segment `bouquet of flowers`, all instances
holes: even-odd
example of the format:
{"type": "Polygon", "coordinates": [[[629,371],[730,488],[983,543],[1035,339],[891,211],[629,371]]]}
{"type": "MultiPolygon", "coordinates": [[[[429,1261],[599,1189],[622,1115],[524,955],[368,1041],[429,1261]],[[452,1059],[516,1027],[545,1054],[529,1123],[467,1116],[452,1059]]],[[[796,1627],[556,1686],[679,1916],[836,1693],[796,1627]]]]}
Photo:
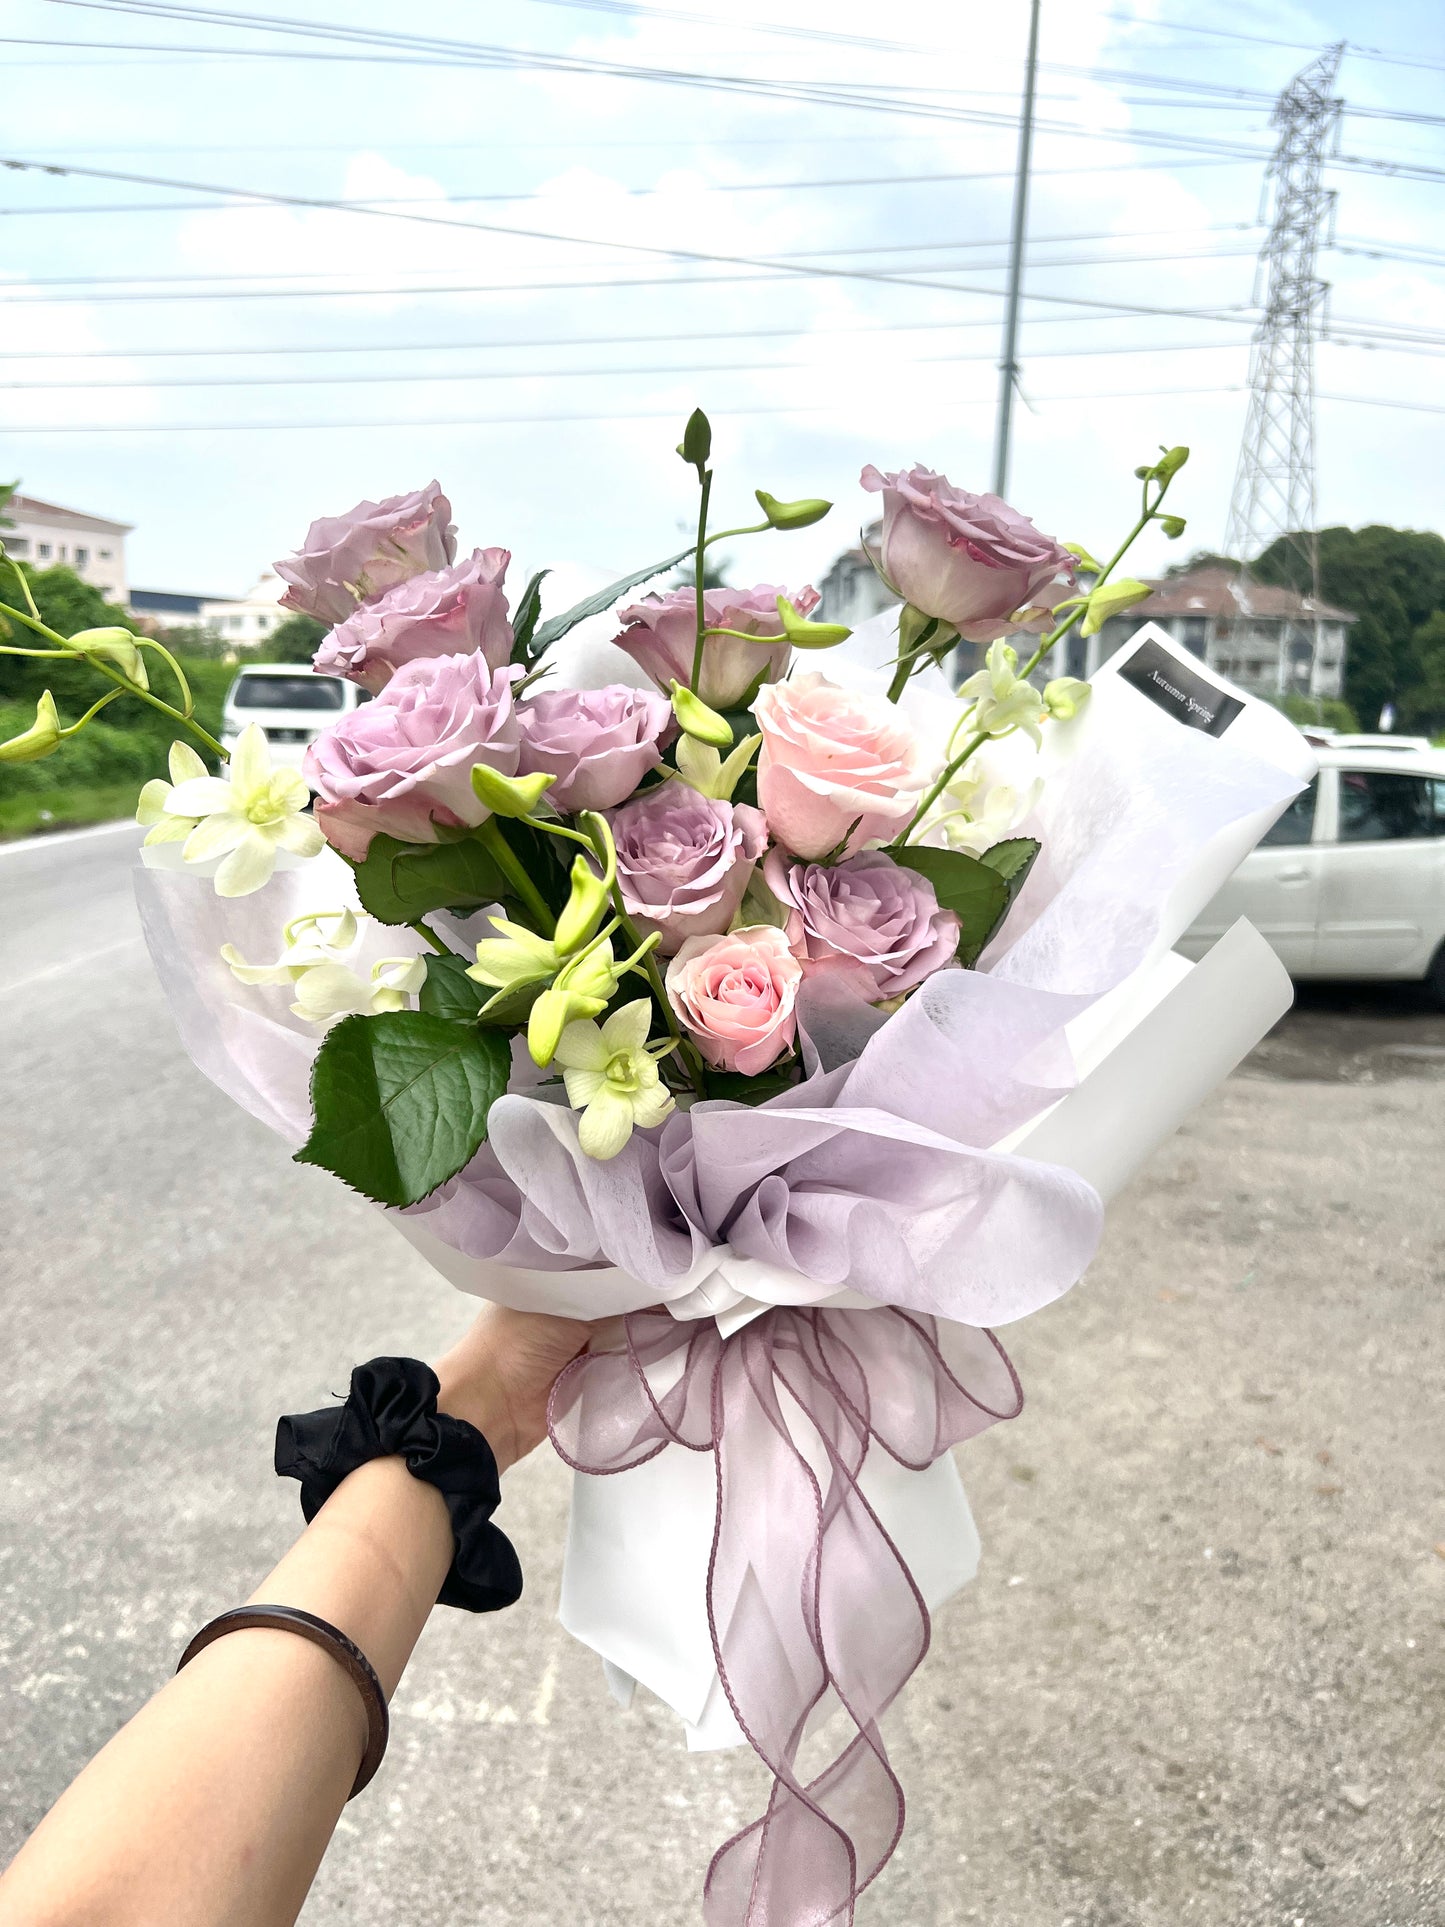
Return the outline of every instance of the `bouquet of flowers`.
{"type": "MultiPolygon", "coordinates": [[[[765,1814],[718,1850],[706,1879],[707,1919],[782,1927],[846,1919],[900,1838],[904,1803],[878,1724],[928,1647],[929,1613],[972,1574],[978,1546],[948,1447],[1021,1409],[1019,1382],[991,1329],[1057,1298],[1088,1266],[1106,1198],[1283,1011],[1289,984],[1260,939],[1240,925],[1192,972],[1169,947],[1313,769],[1290,725],[1147,628],[1089,683],[1039,674],[1054,647],[1149,593],[1114,571],[1143,528],[1185,526],[1161,506],[1187,451],[1141,466],[1137,524],[1107,566],[927,469],[862,475],[884,508],[875,562],[899,606],[855,631],[816,618],[815,590],[705,588],[710,546],[810,526],[831,506],[757,493],[761,521],[712,532],[709,422],[696,411],[678,451],[699,484],[696,543],[546,620],[540,575],[508,606],[504,549],[458,558],[449,502],[436,485],[315,524],[282,574],[288,605],[331,625],[316,662],[370,692],[309,748],[302,771],[271,769],[265,734],[250,726],[215,774],[181,677],[173,705],[149,688],[144,639],[106,630],[63,639],[17,608],[36,650],[85,658],[112,687],[166,708],[189,735],[139,800],[147,835],[137,885],[149,946],[186,1045],[204,1072],[315,1164],[369,1198],[456,1285],[499,1302],[611,1322],[554,1389],[552,1438],[577,1475],[562,1598],[563,1623],[601,1653],[619,1698],[641,1681],[677,1708],[692,1746],[751,1743],[773,1776],[765,1814]],[[838,1742],[822,1772],[802,1777],[803,1738],[832,1717],[838,1742]],[[683,563],[692,585],[624,598],[683,563]]],[[[50,702],[0,757],[49,755],[72,734],[50,702]]]]}

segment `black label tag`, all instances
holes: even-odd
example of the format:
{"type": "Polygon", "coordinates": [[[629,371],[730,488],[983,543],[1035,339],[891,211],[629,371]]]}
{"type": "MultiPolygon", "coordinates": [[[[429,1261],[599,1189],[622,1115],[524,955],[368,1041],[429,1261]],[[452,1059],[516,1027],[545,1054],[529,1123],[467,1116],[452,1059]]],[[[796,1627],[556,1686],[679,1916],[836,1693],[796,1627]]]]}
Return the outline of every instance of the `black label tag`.
{"type": "Polygon", "coordinates": [[[1153,640],[1143,643],[1120,669],[1117,674],[1183,725],[1220,737],[1243,709],[1244,703],[1169,653],[1153,640]]]}

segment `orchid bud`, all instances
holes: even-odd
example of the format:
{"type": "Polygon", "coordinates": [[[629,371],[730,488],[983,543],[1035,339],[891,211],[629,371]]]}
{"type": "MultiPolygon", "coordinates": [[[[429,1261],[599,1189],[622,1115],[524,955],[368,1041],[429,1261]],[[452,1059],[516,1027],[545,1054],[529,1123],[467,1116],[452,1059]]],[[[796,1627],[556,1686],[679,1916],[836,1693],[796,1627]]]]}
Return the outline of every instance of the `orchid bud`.
{"type": "Polygon", "coordinates": [[[564,963],[550,987],[544,990],[533,1005],[528,1019],[528,1048],[534,1062],[543,1069],[550,1064],[567,1023],[599,1015],[615,993],[618,982],[610,938],[602,938],[564,963]]]}
{"type": "Polygon", "coordinates": [[[580,853],[573,862],[571,873],[571,894],[558,917],[553,941],[560,956],[565,957],[580,949],[595,934],[609,900],[609,885],[580,853]]]}
{"type": "Polygon", "coordinates": [[[688,736],[681,737],[676,749],[677,774],[681,781],[704,796],[717,800],[729,801],[762,740],[761,735],[751,735],[739,743],[725,760],[721,758],[717,749],[688,736]]]}
{"type": "Polygon", "coordinates": [[[806,498],[782,503],[767,491],[760,489],[755,491],[755,496],[771,528],[782,530],[805,528],[823,519],[831,511],[832,503],[818,498],[806,498]]]}
{"type": "Polygon", "coordinates": [[[148,680],[141,652],[130,632],[116,626],[82,631],[70,638],[70,647],[80,651],[89,657],[111,661],[129,681],[144,690],[149,688],[148,680]]]}
{"type": "Polygon", "coordinates": [[[730,748],[735,735],[725,718],[684,685],[675,680],[671,684],[673,714],[686,736],[719,749],[730,748]]]}
{"type": "Polygon", "coordinates": [[[1147,599],[1153,592],[1151,585],[1132,579],[1125,578],[1100,585],[1088,597],[1080,632],[1083,637],[1092,636],[1112,616],[1147,599]]]}
{"type": "Polygon", "coordinates": [[[808,649],[821,649],[835,646],[845,640],[853,632],[846,625],[812,622],[800,616],[788,597],[780,596],[777,600],[780,621],[785,636],[793,647],[808,649]]]}
{"type": "Polygon", "coordinates": [[[36,721],[27,731],[0,744],[0,762],[29,762],[43,759],[56,751],[61,743],[61,731],[55,703],[50,691],[45,689],[36,705],[36,721]]]}
{"type": "Polygon", "coordinates": [[[477,798],[497,817],[518,818],[533,814],[544,793],[555,780],[554,774],[539,772],[524,776],[508,777],[487,765],[478,763],[471,769],[471,785],[477,798]]]}
{"type": "Polygon", "coordinates": [[[1046,685],[1043,694],[1044,705],[1052,717],[1060,721],[1072,719],[1091,695],[1091,685],[1086,681],[1068,677],[1053,679],[1046,685]]]}

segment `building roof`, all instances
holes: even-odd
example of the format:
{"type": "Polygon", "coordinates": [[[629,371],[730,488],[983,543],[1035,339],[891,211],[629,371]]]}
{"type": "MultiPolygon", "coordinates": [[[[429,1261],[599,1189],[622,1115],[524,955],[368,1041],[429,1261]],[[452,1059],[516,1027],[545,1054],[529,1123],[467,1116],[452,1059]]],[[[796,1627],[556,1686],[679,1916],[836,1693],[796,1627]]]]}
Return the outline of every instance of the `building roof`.
{"type": "Polygon", "coordinates": [[[134,589],[129,592],[129,603],[132,609],[142,611],[199,614],[202,603],[218,603],[228,599],[187,592],[174,592],[134,589]]]}
{"type": "Polygon", "coordinates": [[[1223,567],[1205,567],[1151,583],[1152,595],[1132,612],[1146,619],[1191,615],[1232,618],[1250,615],[1273,619],[1322,620],[1350,623],[1357,617],[1289,587],[1261,583],[1223,567]]]}
{"type": "Polygon", "coordinates": [[[7,513],[31,517],[44,521],[55,519],[70,527],[98,533],[121,535],[131,532],[134,526],[72,510],[40,499],[17,493],[10,497],[6,507],[7,513]]]}

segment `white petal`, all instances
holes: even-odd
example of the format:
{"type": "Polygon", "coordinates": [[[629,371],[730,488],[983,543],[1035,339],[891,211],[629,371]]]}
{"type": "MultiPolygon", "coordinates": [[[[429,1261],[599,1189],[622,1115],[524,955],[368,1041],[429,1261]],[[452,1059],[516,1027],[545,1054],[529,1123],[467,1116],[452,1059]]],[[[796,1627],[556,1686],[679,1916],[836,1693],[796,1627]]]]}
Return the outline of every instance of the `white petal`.
{"type": "Polygon", "coordinates": [[[178,785],[187,781],[207,777],[210,773],[207,764],[192,746],[178,739],[172,743],[169,754],[168,765],[172,783],[178,785]]]}
{"type": "Polygon", "coordinates": [[[370,1010],[372,1002],[372,988],[347,966],[337,963],[327,963],[306,971],[297,983],[297,1003],[292,1006],[293,1011],[311,1021],[322,1021],[338,1015],[370,1010]]]}
{"type": "Polygon", "coordinates": [[[316,856],[324,846],[325,840],[320,828],[309,815],[290,815],[271,827],[274,840],[281,847],[298,856],[307,858],[316,856]]]}
{"type": "Polygon", "coordinates": [[[575,1020],[564,1028],[555,1053],[556,1060],[566,1068],[603,1073],[612,1053],[605,1039],[603,1031],[593,1020],[575,1020]]]}
{"type": "Polygon", "coordinates": [[[144,846],[153,846],[157,844],[171,842],[184,842],[196,827],[196,819],[164,816],[149,831],[143,842],[144,846]]]}
{"type": "Polygon", "coordinates": [[[266,838],[251,833],[224,859],[214,878],[214,887],[217,895],[223,897],[237,897],[249,894],[263,887],[271,878],[275,865],[275,848],[266,838]]]}
{"type": "Polygon", "coordinates": [[[229,814],[220,814],[206,817],[187,835],[182,857],[189,863],[198,863],[207,861],[230,852],[249,836],[251,827],[242,816],[229,814]]]}
{"type": "Polygon", "coordinates": [[[144,826],[156,824],[162,819],[166,800],[172,787],[162,779],[154,778],[145,783],[139,793],[135,817],[137,823],[144,826]]]}
{"type": "Polygon", "coordinates": [[[237,805],[230,784],[218,778],[205,776],[172,787],[163,805],[168,813],[185,816],[200,817],[220,813],[230,813],[237,805]]]}
{"type": "Polygon", "coordinates": [[[269,780],[273,800],[293,813],[304,811],[310,804],[311,792],[298,770],[285,769],[275,773],[269,780]]]}
{"type": "Polygon", "coordinates": [[[604,1161],[616,1156],[625,1146],[633,1132],[633,1108],[629,1098],[604,1088],[586,1107],[579,1126],[579,1140],[584,1153],[595,1160],[604,1161]]]}
{"type": "Polygon", "coordinates": [[[228,769],[229,778],[243,797],[266,786],[271,772],[269,746],[261,725],[253,723],[242,732],[232,753],[228,769]]]}
{"type": "Polygon", "coordinates": [[[268,966],[248,964],[233,944],[221,946],[220,955],[239,982],[255,985],[290,982],[290,972],[284,964],[268,966]]]}
{"type": "Polygon", "coordinates": [[[569,1102],[574,1109],[583,1110],[604,1087],[606,1082],[605,1072],[592,1069],[569,1068],[564,1070],[563,1079],[569,1102]]]}
{"type": "Polygon", "coordinates": [[[600,1037],[609,1053],[638,1049],[647,1041],[653,1010],[651,999],[643,998],[629,1003],[616,1011],[606,1019],[601,1028],[600,1037]]]}
{"type": "MultiPolygon", "coordinates": [[[[419,991],[425,982],[427,969],[426,956],[418,955],[413,957],[382,959],[372,966],[373,983],[385,992],[413,994],[419,991]]],[[[395,1008],[400,1004],[387,1007],[395,1008]]]]}
{"type": "Polygon", "coordinates": [[[638,1092],[633,1097],[634,1124],[640,1128],[649,1128],[661,1123],[675,1109],[675,1101],[672,1093],[659,1083],[656,1087],[638,1092]]]}

